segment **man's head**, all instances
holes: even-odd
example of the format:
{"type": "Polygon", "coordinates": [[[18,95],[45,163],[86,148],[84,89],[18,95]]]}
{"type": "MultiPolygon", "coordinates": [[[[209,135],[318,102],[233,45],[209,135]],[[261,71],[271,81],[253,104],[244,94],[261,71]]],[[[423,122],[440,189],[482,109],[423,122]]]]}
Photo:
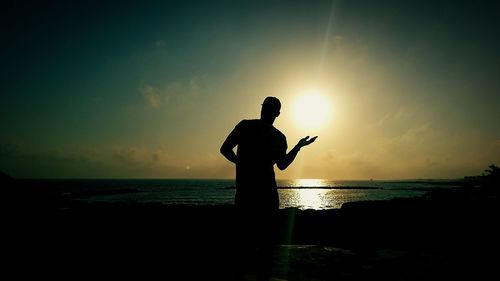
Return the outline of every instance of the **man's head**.
{"type": "Polygon", "coordinates": [[[281,104],[278,98],[268,96],[270,97],[266,97],[262,105],[261,114],[261,119],[268,120],[272,123],[276,117],[278,117],[280,113],[281,104]]]}

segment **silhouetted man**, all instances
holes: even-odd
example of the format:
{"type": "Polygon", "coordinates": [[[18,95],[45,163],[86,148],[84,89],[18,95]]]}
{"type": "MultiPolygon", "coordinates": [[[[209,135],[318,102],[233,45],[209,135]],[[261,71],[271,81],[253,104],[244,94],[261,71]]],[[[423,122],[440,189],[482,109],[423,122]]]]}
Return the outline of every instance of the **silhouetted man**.
{"type": "Polygon", "coordinates": [[[220,151],[228,160],[236,164],[236,187],[235,204],[238,211],[238,222],[242,228],[240,233],[243,243],[262,245],[268,245],[272,243],[274,219],[275,215],[279,208],[279,200],[274,170],[274,163],[279,169],[284,170],[291,164],[302,147],[311,144],[317,137],[309,138],[309,136],[302,139],[287,153],[287,143],[285,135],[273,126],[273,123],[280,113],[281,103],[276,97],[266,97],[262,105],[260,119],[244,120],[237,124],[223,144],[220,151]],[[232,151],[237,145],[237,152],[232,151]]]}

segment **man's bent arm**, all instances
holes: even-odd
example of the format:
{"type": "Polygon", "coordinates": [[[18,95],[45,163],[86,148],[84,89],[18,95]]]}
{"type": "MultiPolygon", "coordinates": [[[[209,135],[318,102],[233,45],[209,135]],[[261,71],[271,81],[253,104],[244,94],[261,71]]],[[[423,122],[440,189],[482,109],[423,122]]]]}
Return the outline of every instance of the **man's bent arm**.
{"type": "Polygon", "coordinates": [[[281,170],[285,170],[294,160],[300,150],[300,147],[297,145],[289,151],[285,156],[276,163],[278,168],[281,170]]]}
{"type": "Polygon", "coordinates": [[[227,158],[230,161],[236,164],[237,157],[233,150],[228,146],[223,145],[220,150],[221,154],[227,158]]]}
{"type": "Polygon", "coordinates": [[[230,161],[236,164],[237,160],[237,157],[233,150],[236,145],[237,145],[237,141],[234,132],[235,131],[231,132],[222,145],[220,149],[221,154],[225,157],[230,161]]]}

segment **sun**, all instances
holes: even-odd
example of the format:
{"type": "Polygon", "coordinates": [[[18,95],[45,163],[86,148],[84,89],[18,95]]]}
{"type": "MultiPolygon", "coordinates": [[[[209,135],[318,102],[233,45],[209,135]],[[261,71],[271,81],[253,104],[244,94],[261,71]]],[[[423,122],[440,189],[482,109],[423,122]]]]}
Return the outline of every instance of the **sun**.
{"type": "Polygon", "coordinates": [[[327,122],[330,117],[331,113],[331,106],[330,102],[327,97],[316,91],[309,91],[297,97],[294,104],[293,111],[293,115],[296,122],[301,128],[309,130],[316,130],[321,128],[327,122]]]}

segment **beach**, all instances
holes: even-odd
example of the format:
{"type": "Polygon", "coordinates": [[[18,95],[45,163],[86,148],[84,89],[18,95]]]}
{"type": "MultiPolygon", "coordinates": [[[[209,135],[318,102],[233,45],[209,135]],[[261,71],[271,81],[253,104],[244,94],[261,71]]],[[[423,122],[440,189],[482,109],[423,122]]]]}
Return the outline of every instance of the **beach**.
{"type": "MultiPolygon", "coordinates": [[[[240,249],[243,245],[235,229],[236,213],[233,205],[203,206],[168,205],[151,203],[101,202],[90,203],[71,200],[54,190],[50,192],[35,186],[20,186],[12,180],[4,198],[5,214],[6,268],[20,276],[33,274],[74,278],[81,276],[137,276],[143,279],[162,277],[169,280],[201,279],[206,280],[235,280],[241,269],[240,249]]],[[[278,280],[366,280],[376,278],[388,280],[489,280],[496,274],[495,266],[498,262],[498,231],[495,225],[498,220],[498,200],[495,194],[472,191],[468,189],[454,189],[429,193],[423,197],[345,203],[340,209],[320,210],[280,209],[277,221],[278,237],[273,249],[271,276],[278,280]]]]}
{"type": "Polygon", "coordinates": [[[326,0],[235,1],[49,1],[3,1],[0,18],[2,24],[0,134],[1,273],[4,280],[97,280],[330,281],[381,280],[388,281],[499,280],[500,233],[499,229],[500,159],[500,1],[348,1],[326,0]]]}

